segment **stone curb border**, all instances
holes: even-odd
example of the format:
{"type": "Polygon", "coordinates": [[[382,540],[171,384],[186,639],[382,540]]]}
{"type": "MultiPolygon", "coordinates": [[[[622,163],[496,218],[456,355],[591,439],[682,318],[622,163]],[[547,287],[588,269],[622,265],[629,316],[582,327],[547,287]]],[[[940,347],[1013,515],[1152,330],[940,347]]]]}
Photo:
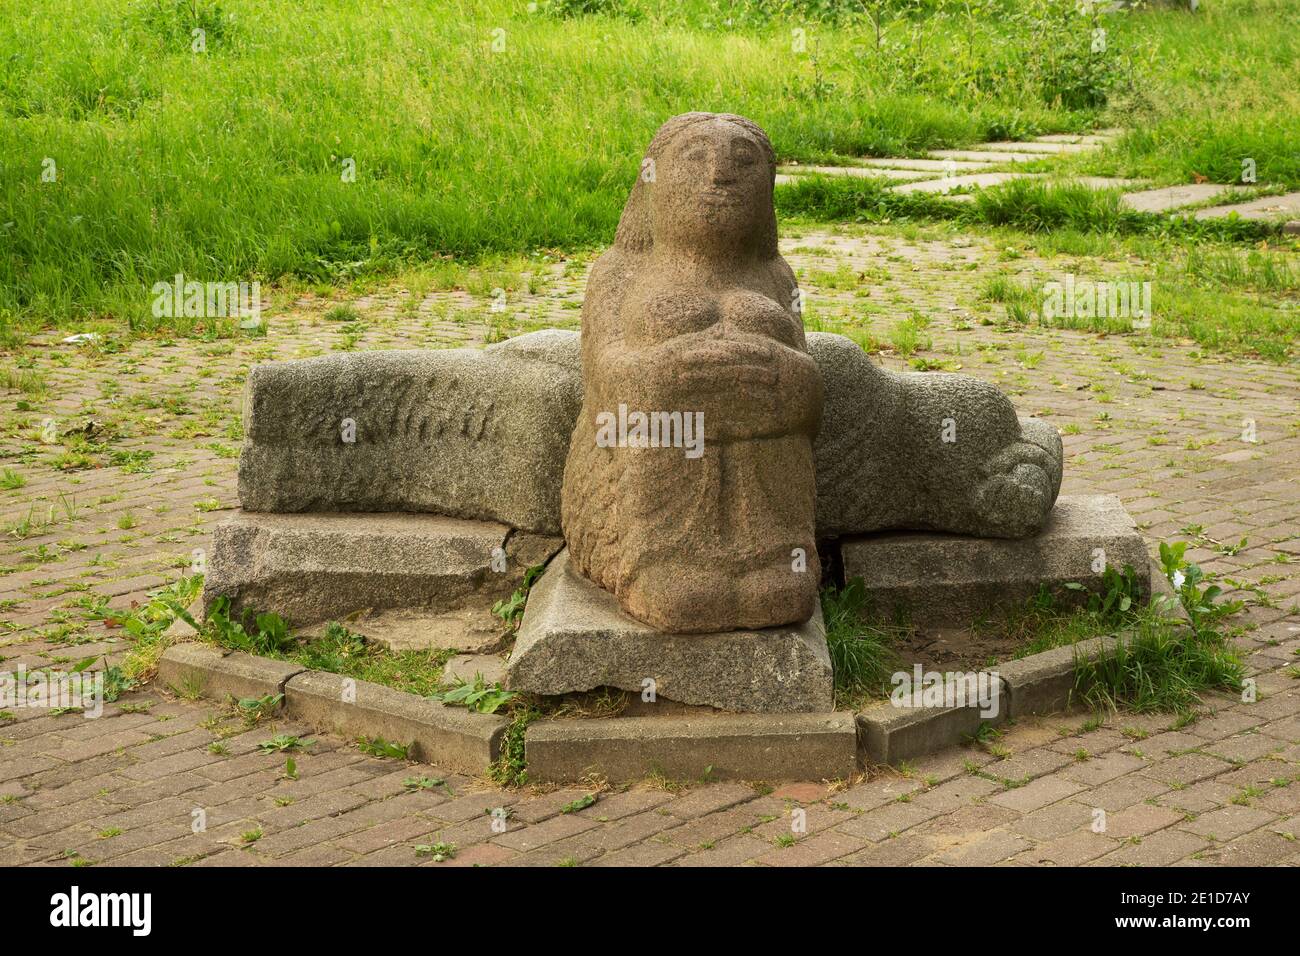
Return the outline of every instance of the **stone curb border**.
{"type": "MultiPolygon", "coordinates": [[[[983,723],[994,727],[1020,717],[1056,713],[1066,710],[1074,700],[1075,662],[1080,657],[1096,657],[1122,642],[1124,637],[1100,636],[999,664],[996,669],[1000,684],[997,713],[982,717],[979,705],[934,707],[897,707],[887,700],[857,714],[859,756],[864,764],[897,764],[967,740],[976,735],[983,723]]],[[[1161,596],[1172,602],[1176,618],[1183,626],[1191,623],[1161,567],[1150,559],[1151,600],[1161,596]]]]}
{"type": "Polygon", "coordinates": [[[316,730],[348,737],[380,738],[410,747],[410,757],[461,773],[483,776],[498,757],[508,721],[501,716],[475,713],[392,688],[240,652],[226,652],[206,644],[184,643],[167,648],[158,664],[158,680],[178,692],[221,700],[284,695],[278,706],[288,718],[299,720],[316,730]]]}
{"type": "MultiPolygon", "coordinates": [[[[998,714],[983,718],[979,706],[897,707],[886,701],[855,714],[722,714],[694,717],[626,717],[535,721],[525,732],[525,752],[530,782],[574,783],[594,774],[617,783],[661,774],[671,779],[814,780],[847,778],[863,765],[899,763],[969,739],[985,724],[995,726],[1018,717],[1061,712],[1073,702],[1075,658],[1111,649],[1123,638],[1101,636],[1004,663],[998,667],[998,714]]],[[[380,685],[190,641],[169,646],[159,661],[158,680],[178,692],[222,700],[283,694],[283,713],[317,730],[352,737],[377,737],[411,746],[411,757],[458,772],[482,776],[498,758],[508,721],[501,716],[476,713],[380,685]]],[[[1152,564],[1152,592],[1170,597],[1189,624],[1162,570],[1152,564]]]]}

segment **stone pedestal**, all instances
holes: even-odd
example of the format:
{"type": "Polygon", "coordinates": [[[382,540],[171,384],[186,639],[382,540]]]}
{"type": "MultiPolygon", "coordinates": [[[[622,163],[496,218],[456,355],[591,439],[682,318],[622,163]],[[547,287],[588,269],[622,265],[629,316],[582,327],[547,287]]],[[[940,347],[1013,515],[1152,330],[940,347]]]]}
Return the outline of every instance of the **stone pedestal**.
{"type": "Polygon", "coordinates": [[[862,578],[875,610],[889,617],[900,616],[914,624],[969,626],[986,613],[1022,604],[1044,585],[1054,590],[1074,581],[1094,591],[1102,591],[1102,563],[1118,570],[1131,564],[1145,597],[1150,595],[1150,565],[1145,542],[1117,496],[1060,496],[1043,530],[1034,536],[1017,540],[977,538],[943,533],[894,532],[842,539],[841,545],[845,579],[862,578]]]}
{"type": "Polygon", "coordinates": [[[229,599],[233,613],[273,611],[296,628],[376,612],[388,612],[373,630],[390,635],[392,644],[406,650],[421,646],[411,632],[423,626],[430,632],[429,647],[464,646],[448,642],[442,631],[459,623],[445,613],[466,608],[476,619],[465,623],[468,629],[499,600],[518,587],[528,566],[545,562],[559,548],[561,539],[513,532],[502,524],[414,514],[274,514],[237,512],[215,528],[204,586],[205,610],[221,595],[229,599]]]}
{"type": "Polygon", "coordinates": [[[663,634],[623,614],[613,596],[568,569],[567,551],[557,556],[531,591],[526,611],[507,668],[507,686],[514,690],[546,695],[557,695],[609,686],[640,694],[651,679],[657,696],[682,703],[712,706],[729,711],[765,713],[826,712],[833,710],[833,677],[820,607],[805,625],[705,634],[663,634]]]}

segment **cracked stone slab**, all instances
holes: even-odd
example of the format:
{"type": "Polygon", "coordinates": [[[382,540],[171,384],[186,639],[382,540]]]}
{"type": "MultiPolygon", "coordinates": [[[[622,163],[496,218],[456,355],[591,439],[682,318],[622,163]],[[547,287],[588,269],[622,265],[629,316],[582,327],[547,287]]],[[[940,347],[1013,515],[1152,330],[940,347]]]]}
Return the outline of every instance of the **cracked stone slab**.
{"type": "Polygon", "coordinates": [[[1300,191],[1283,195],[1264,197],[1240,203],[1216,206],[1196,211],[1193,216],[1197,219],[1208,219],[1223,218],[1235,214],[1245,220],[1291,220],[1300,218],[1300,191]]]}
{"type": "Polygon", "coordinates": [[[1166,187],[1127,193],[1122,198],[1122,204],[1136,211],[1150,213],[1159,213],[1208,201],[1233,194],[1237,191],[1234,187],[1210,183],[1202,183],[1166,187]]]}
{"type": "Polygon", "coordinates": [[[991,611],[1024,603],[1044,585],[1054,589],[1074,581],[1094,591],[1101,590],[1102,573],[1094,570],[1101,558],[1110,567],[1132,566],[1145,597],[1151,594],[1150,566],[1145,543],[1118,497],[1111,495],[1059,497],[1045,527],[1035,536],[1019,539],[993,539],[934,533],[888,533],[843,539],[841,549],[846,579],[861,578],[877,610],[889,617],[898,615],[918,624],[968,625],[991,611]]]}
{"type": "Polygon", "coordinates": [[[1110,133],[1076,134],[1051,134],[1033,137],[1032,142],[1041,143],[1079,143],[1097,145],[1104,145],[1114,141],[1123,131],[1114,131],[1110,133]]]}
{"type": "Polygon", "coordinates": [[[939,194],[946,193],[959,188],[986,188],[1002,184],[1016,179],[1031,178],[1038,174],[1032,174],[1009,172],[984,172],[952,177],[914,182],[892,187],[893,191],[901,193],[916,193],[939,194]]]}
{"type": "Polygon", "coordinates": [[[1040,153],[1048,155],[1089,152],[1098,148],[1090,143],[1031,140],[1029,141],[997,141],[980,144],[976,149],[980,151],[997,151],[1019,153],[1040,153]]]}
{"type": "Polygon", "coordinates": [[[459,681],[472,684],[481,677],[485,685],[500,684],[505,680],[505,662],[498,655],[484,654],[462,654],[451,658],[444,667],[442,679],[444,683],[459,681]]]}
{"type": "MultiPolygon", "coordinates": [[[[502,649],[508,635],[501,619],[491,613],[489,599],[482,603],[445,611],[439,611],[420,608],[397,608],[363,613],[342,622],[350,630],[393,651],[457,650],[469,654],[488,654],[502,649]]],[[[322,623],[305,632],[311,637],[323,633],[325,628],[322,623]]]]}
{"type": "Polygon", "coordinates": [[[799,175],[817,174],[833,176],[846,176],[862,178],[874,178],[895,179],[903,181],[927,179],[933,174],[927,172],[874,166],[829,166],[817,165],[813,166],[785,165],[777,168],[780,173],[799,175]]]}
{"type": "Polygon", "coordinates": [[[869,166],[943,173],[948,170],[960,172],[974,172],[986,169],[996,164],[989,161],[984,162],[915,158],[862,158],[856,162],[869,166]]]}
{"type": "Polygon", "coordinates": [[[551,696],[611,686],[640,694],[651,679],[657,695],[670,700],[740,712],[827,712],[833,709],[833,677],[820,606],[805,624],[756,630],[698,634],[664,634],[623,614],[615,598],[569,568],[567,551],[560,553],[533,587],[507,668],[507,685],[513,690],[551,696]]]}
{"type": "Polygon", "coordinates": [[[978,149],[960,149],[956,150],[931,150],[926,153],[927,157],[939,159],[948,159],[995,163],[1028,162],[1042,160],[1048,157],[1041,153],[997,151],[986,151],[978,149]]]}
{"type": "Polygon", "coordinates": [[[237,512],[215,528],[204,588],[204,607],[209,614],[217,597],[227,597],[234,613],[276,611],[293,627],[357,617],[360,613],[398,608],[419,608],[440,612],[471,605],[490,607],[496,599],[509,596],[531,564],[541,563],[559,547],[558,539],[515,533],[501,524],[431,515],[405,514],[269,514],[237,512]]]}

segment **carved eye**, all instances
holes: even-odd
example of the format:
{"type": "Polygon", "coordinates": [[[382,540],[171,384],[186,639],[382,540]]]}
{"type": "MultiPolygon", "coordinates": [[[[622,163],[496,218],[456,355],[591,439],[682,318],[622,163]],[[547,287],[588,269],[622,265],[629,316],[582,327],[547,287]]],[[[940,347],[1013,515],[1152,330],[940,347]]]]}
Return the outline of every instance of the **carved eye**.
{"type": "Polygon", "coordinates": [[[753,144],[745,140],[734,140],[732,146],[732,155],[733,161],[742,166],[748,166],[752,165],[758,161],[757,151],[753,144]]]}

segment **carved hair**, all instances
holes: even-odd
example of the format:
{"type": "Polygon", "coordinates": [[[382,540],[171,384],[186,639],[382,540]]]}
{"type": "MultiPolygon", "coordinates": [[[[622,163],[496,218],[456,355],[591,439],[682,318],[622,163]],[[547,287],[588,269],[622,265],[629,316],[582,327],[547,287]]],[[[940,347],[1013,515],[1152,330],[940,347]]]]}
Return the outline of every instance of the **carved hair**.
{"type": "MultiPolygon", "coordinates": [[[[766,198],[767,220],[759,247],[764,258],[778,255],[776,219],[771,201],[771,190],[775,177],[775,153],[768,137],[758,125],[740,115],[699,112],[690,112],[673,117],[664,123],[656,133],[646,151],[645,158],[656,162],[669,145],[694,127],[719,120],[735,125],[760,146],[769,171],[769,190],[766,198]]],[[[648,254],[653,246],[650,206],[650,190],[655,186],[639,173],[621,217],[616,233],[614,247],[621,252],[635,254],[648,254]]]]}

